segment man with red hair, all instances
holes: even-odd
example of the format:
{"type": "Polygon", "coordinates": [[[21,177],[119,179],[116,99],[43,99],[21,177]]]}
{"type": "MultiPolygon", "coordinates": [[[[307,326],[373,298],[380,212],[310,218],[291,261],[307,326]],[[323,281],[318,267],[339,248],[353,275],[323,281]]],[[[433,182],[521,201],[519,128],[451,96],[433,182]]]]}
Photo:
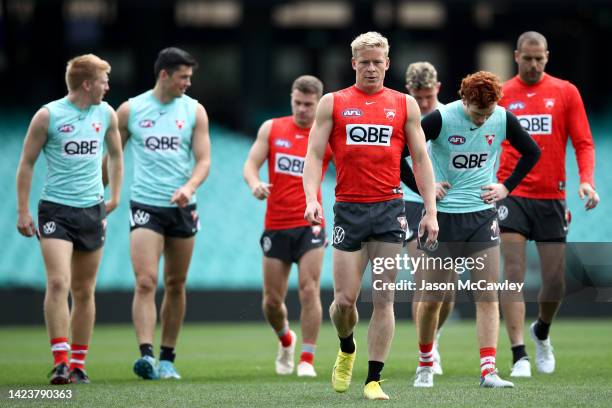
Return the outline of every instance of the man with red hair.
{"type": "MultiPolygon", "coordinates": [[[[480,387],[499,388],[513,387],[513,383],[501,379],[496,372],[495,360],[499,326],[497,290],[492,284],[497,283],[499,276],[500,239],[495,202],[504,198],[514,189],[536,163],[540,153],[536,144],[522,128],[514,115],[497,105],[502,96],[500,79],[492,73],[481,71],[463,78],[460,91],[461,99],[440,108],[423,118],[422,125],[427,140],[431,140],[431,156],[436,180],[446,180],[450,185],[444,197],[438,201],[439,245],[432,247],[423,246],[420,237],[419,244],[427,252],[425,279],[422,285],[422,302],[418,308],[417,325],[419,348],[419,365],[414,383],[414,387],[433,387],[433,357],[432,350],[444,291],[438,291],[438,284],[455,282],[451,279],[453,271],[461,273],[469,269],[471,274],[470,284],[476,304],[476,318],[481,368],[480,387]],[[522,155],[513,172],[503,183],[494,183],[496,162],[503,140],[507,140],[522,155]]],[[[414,185],[409,167],[402,165],[403,178],[409,186],[414,185]]]]}

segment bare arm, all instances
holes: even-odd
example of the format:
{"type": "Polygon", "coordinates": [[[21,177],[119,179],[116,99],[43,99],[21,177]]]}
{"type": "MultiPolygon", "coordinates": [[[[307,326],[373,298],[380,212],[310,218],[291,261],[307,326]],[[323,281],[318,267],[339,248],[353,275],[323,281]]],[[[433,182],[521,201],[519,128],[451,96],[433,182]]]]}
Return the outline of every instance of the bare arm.
{"type": "Polygon", "coordinates": [[[256,139],[250,150],[247,158],[244,164],[243,171],[244,178],[252,193],[257,199],[262,200],[269,196],[272,185],[261,181],[259,175],[259,170],[267,158],[269,151],[269,136],[272,125],[272,120],[267,120],[259,128],[256,139]]]}
{"type": "Polygon", "coordinates": [[[118,205],[120,200],[121,186],[123,178],[123,152],[121,138],[118,128],[118,120],[116,112],[111,108],[111,118],[110,125],[105,136],[105,140],[108,151],[108,176],[110,188],[110,198],[106,203],[106,211],[109,215],[118,205]]]}
{"type": "Polygon", "coordinates": [[[187,206],[196,190],[208,176],[211,162],[211,149],[209,133],[209,123],[207,113],[202,105],[198,103],[196,114],[196,122],[192,136],[192,149],[195,160],[195,164],[192,173],[191,177],[185,184],[175,191],[171,199],[171,203],[176,203],[179,207],[183,207],[187,206]]]}
{"type": "MultiPolygon", "coordinates": [[[[117,111],[118,127],[119,132],[121,139],[121,144],[122,148],[124,148],[130,136],[128,129],[129,111],[129,102],[124,102],[117,111]]],[[[109,182],[108,167],[108,153],[103,157],[102,166],[102,172],[103,184],[106,188],[109,182]]]]}
{"type": "Polygon", "coordinates": [[[36,232],[36,226],[29,211],[29,201],[33,171],[35,163],[47,139],[47,130],[49,122],[49,111],[45,108],[40,108],[33,117],[29,126],[24,142],[23,149],[17,171],[16,181],[17,187],[18,213],[17,229],[23,235],[27,237],[33,236],[36,232]]]}
{"type": "Polygon", "coordinates": [[[404,128],[408,146],[413,163],[413,168],[416,181],[420,194],[423,198],[426,212],[420,225],[419,237],[423,235],[426,230],[427,233],[427,241],[426,246],[432,244],[437,238],[438,233],[435,180],[433,172],[432,164],[427,152],[425,136],[420,121],[420,110],[416,102],[413,97],[406,95],[407,111],[407,120],[404,128]]]}
{"type": "Polygon", "coordinates": [[[306,199],[306,204],[305,219],[312,224],[320,224],[322,221],[322,209],[321,205],[318,201],[318,192],[321,184],[322,174],[322,165],[329,139],[333,126],[333,94],[325,94],[319,103],[316,112],[315,121],[310,132],[307,154],[305,160],[303,175],[303,183],[306,199]]]}

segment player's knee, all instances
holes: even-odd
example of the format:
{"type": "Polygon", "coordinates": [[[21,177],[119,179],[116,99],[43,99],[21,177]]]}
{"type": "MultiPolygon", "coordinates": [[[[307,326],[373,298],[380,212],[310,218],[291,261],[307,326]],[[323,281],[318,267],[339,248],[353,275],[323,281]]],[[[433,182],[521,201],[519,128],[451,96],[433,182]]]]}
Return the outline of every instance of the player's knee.
{"type": "Polygon", "coordinates": [[[283,304],[283,300],[282,298],[278,296],[268,295],[264,295],[264,297],[262,301],[262,306],[265,312],[266,311],[275,311],[281,309],[283,304]]]}
{"type": "Polygon", "coordinates": [[[438,314],[442,306],[442,302],[436,301],[424,301],[426,302],[421,302],[418,307],[419,313],[427,315],[433,315],[438,314]]]}
{"type": "Polygon", "coordinates": [[[94,287],[91,285],[78,285],[71,288],[71,294],[74,302],[81,303],[85,303],[93,301],[94,295],[94,287]]]}
{"type": "Polygon", "coordinates": [[[474,300],[476,305],[477,315],[495,316],[496,314],[499,318],[500,311],[499,310],[499,303],[494,300],[488,299],[484,295],[479,299],[475,297],[474,300]]]}
{"type": "Polygon", "coordinates": [[[185,290],[185,279],[181,279],[172,277],[170,277],[166,279],[165,284],[165,289],[166,293],[171,294],[179,295],[183,293],[185,290]]]}
{"type": "Polygon", "coordinates": [[[543,286],[543,290],[549,299],[544,299],[547,300],[556,301],[561,300],[565,292],[565,281],[563,277],[555,277],[551,279],[547,279],[543,286]]]}
{"type": "Polygon", "coordinates": [[[338,294],[334,300],[334,304],[336,309],[341,313],[348,313],[352,311],[355,307],[356,303],[356,297],[354,297],[342,294],[338,294]]]}
{"type": "Polygon", "coordinates": [[[519,261],[514,262],[512,261],[506,261],[504,265],[504,278],[512,282],[518,282],[523,283],[524,279],[525,264],[519,261]]]}
{"type": "Polygon", "coordinates": [[[149,276],[141,276],[136,279],[136,290],[141,294],[150,294],[155,292],[157,287],[156,281],[153,277],[149,276]]]}
{"type": "Polygon", "coordinates": [[[52,278],[47,280],[46,288],[47,292],[47,295],[55,297],[56,296],[67,296],[69,289],[69,280],[62,278],[52,278]]]}
{"type": "Polygon", "coordinates": [[[301,282],[299,286],[299,294],[300,300],[302,304],[306,304],[316,302],[319,298],[319,289],[318,285],[314,282],[310,281],[311,282],[301,282]]]}

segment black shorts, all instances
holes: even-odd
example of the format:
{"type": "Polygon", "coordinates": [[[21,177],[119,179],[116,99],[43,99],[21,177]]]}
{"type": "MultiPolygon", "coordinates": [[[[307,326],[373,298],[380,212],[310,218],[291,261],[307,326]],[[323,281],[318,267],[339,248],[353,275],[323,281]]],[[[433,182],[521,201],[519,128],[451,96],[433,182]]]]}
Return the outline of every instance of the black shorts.
{"type": "Polygon", "coordinates": [[[105,204],[102,202],[91,207],[83,208],[73,207],[51,202],[50,201],[40,200],[38,208],[38,220],[40,239],[53,238],[60,239],[72,242],[75,250],[84,251],[94,251],[104,246],[106,226],[106,215],[105,204]]]}
{"type": "Polygon", "coordinates": [[[551,199],[533,199],[521,197],[510,196],[502,200],[498,205],[498,216],[500,224],[500,228],[502,232],[517,232],[524,236],[528,239],[540,242],[565,242],[569,228],[570,214],[566,206],[565,200],[551,199]]]}
{"type": "Polygon", "coordinates": [[[276,230],[265,230],[260,239],[260,244],[265,256],[267,257],[279,259],[287,263],[298,262],[303,255],[310,250],[324,246],[326,242],[325,228],[318,226],[305,226],[295,228],[276,230]]]}
{"type": "Polygon", "coordinates": [[[418,241],[418,248],[424,250],[430,255],[437,256],[442,254],[453,256],[464,256],[481,250],[500,245],[500,233],[496,209],[492,208],[480,211],[465,213],[450,213],[438,212],[437,217],[439,229],[438,240],[438,247],[431,250],[424,247],[426,240],[426,236],[421,237],[418,241]]]}
{"type": "Polygon", "coordinates": [[[372,203],[360,203],[336,202],[334,206],[334,217],[333,246],[337,249],[351,252],[360,250],[365,242],[372,241],[395,243],[404,243],[408,227],[404,207],[404,202],[401,198],[387,201],[372,203]]]}
{"type": "Polygon", "coordinates": [[[424,204],[416,202],[409,201],[405,201],[405,212],[409,230],[408,231],[408,235],[405,242],[410,242],[415,240],[418,235],[418,227],[423,215],[424,208],[424,204]]]}
{"type": "Polygon", "coordinates": [[[199,217],[196,210],[196,204],[192,204],[183,208],[177,207],[162,207],[152,206],[130,201],[130,231],[139,228],[146,228],[154,231],[164,236],[180,238],[188,238],[194,236],[200,228],[199,217]]]}

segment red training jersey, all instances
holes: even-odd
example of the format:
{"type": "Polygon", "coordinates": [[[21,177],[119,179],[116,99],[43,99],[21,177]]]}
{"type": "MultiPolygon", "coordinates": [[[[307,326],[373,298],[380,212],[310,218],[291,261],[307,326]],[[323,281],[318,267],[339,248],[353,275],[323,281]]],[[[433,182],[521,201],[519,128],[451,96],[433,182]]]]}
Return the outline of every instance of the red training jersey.
{"type": "Polygon", "coordinates": [[[405,94],[386,88],[372,94],[366,94],[354,86],[333,93],[333,126],[329,142],[334,155],[337,172],[336,202],[380,202],[403,197],[400,182],[400,159],[406,140],[404,129],[407,118],[405,94]]]}
{"type": "MultiPolygon", "coordinates": [[[[545,73],[540,81],[534,85],[529,85],[522,81],[518,75],[506,82],[503,87],[504,95],[499,104],[514,114],[527,132],[532,136],[539,146],[542,153],[539,161],[511,195],[536,199],[565,199],[566,174],[565,165],[567,140],[569,136],[575,149],[579,170],[580,182],[588,182],[594,187],[595,154],[593,141],[583,102],[577,88],[570,82],[556,78],[545,73]]],[[[521,155],[505,140],[502,144],[502,152],[497,176],[501,183],[509,177],[521,155]]]]}
{"type": "MultiPolygon", "coordinates": [[[[304,218],[306,206],[302,180],[305,157],[307,152],[310,128],[301,128],[294,123],[293,116],[287,116],[273,119],[269,135],[268,169],[270,188],[271,192],[267,199],[267,207],[265,219],[265,228],[274,230],[294,228],[311,225],[304,218]]],[[[332,156],[331,149],[327,146],[323,162],[323,176],[326,171],[330,160],[332,156]]],[[[321,189],[318,193],[318,199],[321,203],[321,189]]]]}

